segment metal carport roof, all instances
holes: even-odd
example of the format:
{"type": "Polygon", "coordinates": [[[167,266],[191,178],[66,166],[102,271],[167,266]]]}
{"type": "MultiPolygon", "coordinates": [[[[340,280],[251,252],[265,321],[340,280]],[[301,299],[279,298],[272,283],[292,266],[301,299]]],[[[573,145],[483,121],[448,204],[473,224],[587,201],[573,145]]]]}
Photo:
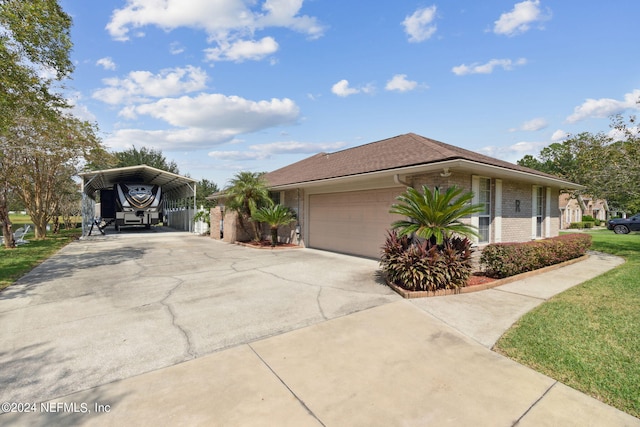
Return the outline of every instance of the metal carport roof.
{"type": "Polygon", "coordinates": [[[79,174],[83,181],[83,192],[90,198],[95,199],[96,191],[112,188],[114,184],[119,182],[130,183],[147,183],[161,186],[163,192],[168,199],[179,199],[191,197],[195,197],[195,186],[196,180],[145,165],[126,167],[93,171],[83,172],[79,174]]]}

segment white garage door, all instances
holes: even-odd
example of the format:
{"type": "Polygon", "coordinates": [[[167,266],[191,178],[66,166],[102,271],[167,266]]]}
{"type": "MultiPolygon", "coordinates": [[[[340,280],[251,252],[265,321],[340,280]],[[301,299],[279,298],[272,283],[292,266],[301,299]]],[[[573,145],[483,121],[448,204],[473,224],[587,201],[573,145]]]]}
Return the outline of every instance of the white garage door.
{"type": "Polygon", "coordinates": [[[388,212],[396,197],[403,190],[395,189],[378,190],[310,195],[309,208],[309,247],[377,258],[380,254],[380,248],[383,244],[391,223],[399,219],[399,215],[393,215],[388,212]]]}

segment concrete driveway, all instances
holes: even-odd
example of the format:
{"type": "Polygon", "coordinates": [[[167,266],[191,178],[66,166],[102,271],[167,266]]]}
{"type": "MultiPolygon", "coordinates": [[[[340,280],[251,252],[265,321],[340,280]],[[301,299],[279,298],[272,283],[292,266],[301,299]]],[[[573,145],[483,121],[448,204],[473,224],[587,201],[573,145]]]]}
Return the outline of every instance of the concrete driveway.
{"type": "Polygon", "coordinates": [[[311,250],[260,250],[231,245],[186,233],[185,232],[125,232],[73,243],[0,294],[0,401],[43,401],[200,357],[219,350],[300,328],[397,300],[397,296],[375,277],[376,261],[311,250]]]}
{"type": "MultiPolygon", "coordinates": [[[[639,420],[487,349],[510,321],[545,298],[534,285],[514,282],[509,289],[417,301],[402,300],[376,278],[377,261],[306,249],[258,250],[231,245],[188,234],[155,230],[149,233],[125,233],[73,243],[0,294],[0,402],[34,403],[35,414],[13,413],[0,414],[0,424],[22,426],[176,426],[442,426],[640,426],[639,420]]],[[[568,272],[559,269],[538,278],[551,295],[563,288],[568,272]]],[[[596,275],[617,265],[621,259],[600,259],[587,275],[596,275]]]]}

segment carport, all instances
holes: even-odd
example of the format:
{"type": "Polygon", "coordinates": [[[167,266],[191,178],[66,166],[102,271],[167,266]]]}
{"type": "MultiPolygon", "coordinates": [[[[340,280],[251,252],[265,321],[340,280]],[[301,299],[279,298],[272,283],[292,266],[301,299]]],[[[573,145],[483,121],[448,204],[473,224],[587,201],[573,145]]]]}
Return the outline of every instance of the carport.
{"type": "Polygon", "coordinates": [[[142,183],[156,185],[162,188],[162,210],[168,226],[175,229],[185,231],[193,231],[193,219],[196,208],[196,180],[145,165],[126,167],[85,172],[78,174],[82,180],[82,236],[88,236],[95,219],[101,215],[96,210],[97,198],[101,190],[112,189],[116,183],[142,183]]]}

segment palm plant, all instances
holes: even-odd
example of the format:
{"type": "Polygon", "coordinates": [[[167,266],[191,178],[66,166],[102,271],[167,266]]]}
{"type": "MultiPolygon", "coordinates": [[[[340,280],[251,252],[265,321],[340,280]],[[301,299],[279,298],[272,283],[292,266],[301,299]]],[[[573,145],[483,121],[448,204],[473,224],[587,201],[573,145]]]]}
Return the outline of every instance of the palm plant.
{"type": "Polygon", "coordinates": [[[275,247],[278,240],[278,228],[283,225],[287,225],[296,220],[295,213],[286,207],[278,204],[279,205],[267,206],[254,210],[251,217],[255,221],[269,223],[271,234],[271,246],[275,247]]]}
{"type": "Polygon", "coordinates": [[[479,236],[476,227],[463,223],[459,219],[483,211],[483,204],[471,205],[473,197],[473,191],[466,192],[461,188],[454,186],[450,187],[443,194],[437,186],[433,192],[424,184],[421,193],[411,187],[395,199],[399,202],[391,206],[390,213],[398,214],[408,218],[393,222],[392,228],[397,230],[400,236],[415,234],[418,237],[430,240],[432,244],[442,245],[444,241],[449,239],[456,234],[464,236],[479,236]]]}
{"type": "MultiPolygon", "coordinates": [[[[247,229],[245,220],[250,219],[252,212],[261,207],[273,205],[273,203],[269,196],[267,185],[263,178],[264,173],[252,172],[238,172],[230,182],[224,191],[226,199],[226,205],[227,209],[237,212],[241,227],[249,234],[247,229]]],[[[260,240],[260,231],[257,223],[251,222],[253,229],[254,240],[260,240]]]]}

